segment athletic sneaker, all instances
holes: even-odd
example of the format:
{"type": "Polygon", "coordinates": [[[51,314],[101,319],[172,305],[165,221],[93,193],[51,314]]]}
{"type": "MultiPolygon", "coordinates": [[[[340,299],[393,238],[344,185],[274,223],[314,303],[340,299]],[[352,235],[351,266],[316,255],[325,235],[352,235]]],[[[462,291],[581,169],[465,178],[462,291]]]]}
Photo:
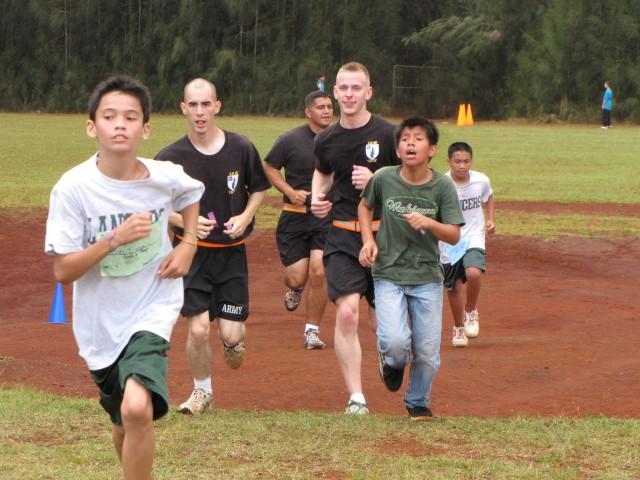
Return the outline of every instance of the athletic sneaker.
{"type": "Polygon", "coordinates": [[[310,349],[325,349],[325,343],[321,341],[319,337],[319,332],[316,330],[310,329],[305,332],[304,337],[304,344],[305,348],[310,349]]]}
{"type": "Polygon", "coordinates": [[[477,309],[470,312],[465,311],[464,334],[469,338],[476,338],[479,334],[479,314],[477,309]]]}
{"type": "Polygon", "coordinates": [[[468,346],[468,340],[465,334],[465,327],[461,326],[460,327],[454,326],[453,329],[453,336],[452,343],[454,347],[464,347],[468,346]]]}
{"type": "Polygon", "coordinates": [[[383,355],[379,353],[379,370],[380,376],[387,389],[393,392],[399,390],[402,385],[403,381],[405,368],[395,368],[391,367],[387,364],[383,355]]]}
{"type": "Polygon", "coordinates": [[[179,406],[178,411],[183,414],[192,415],[196,415],[211,411],[212,398],[212,394],[206,394],[203,389],[194,389],[194,390],[188,400],[179,406]]]}
{"type": "Polygon", "coordinates": [[[290,288],[287,291],[285,295],[285,306],[288,311],[293,311],[297,309],[301,301],[304,288],[304,286],[297,290],[294,290],[290,288]]]}
{"type": "Polygon", "coordinates": [[[244,341],[240,341],[235,347],[228,346],[223,340],[222,345],[222,352],[223,358],[226,364],[232,369],[238,369],[243,362],[245,354],[245,346],[244,341]]]}
{"type": "Polygon", "coordinates": [[[433,420],[434,418],[432,411],[428,407],[424,406],[420,406],[416,407],[406,407],[408,415],[412,421],[416,421],[433,420]]]}
{"type": "Polygon", "coordinates": [[[345,410],[345,414],[364,415],[368,414],[369,412],[368,408],[367,408],[366,404],[361,403],[351,400],[350,400],[345,410]]]}

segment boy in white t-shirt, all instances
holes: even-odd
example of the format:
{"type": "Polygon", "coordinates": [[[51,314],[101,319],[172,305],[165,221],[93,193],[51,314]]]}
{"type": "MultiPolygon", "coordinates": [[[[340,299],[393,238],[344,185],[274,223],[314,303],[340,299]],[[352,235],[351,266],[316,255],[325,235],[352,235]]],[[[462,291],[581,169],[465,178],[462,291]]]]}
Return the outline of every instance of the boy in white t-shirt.
{"type": "Polygon", "coordinates": [[[439,241],[440,259],[444,268],[445,278],[444,283],[454,320],[452,345],[456,347],[464,347],[468,345],[468,338],[476,338],[479,334],[479,315],[477,309],[477,303],[480,292],[482,274],[486,271],[485,262],[486,253],[485,246],[485,232],[492,235],[495,231],[494,216],[494,198],[489,179],[485,174],[471,170],[473,162],[473,152],[471,146],[464,142],[456,142],[451,144],[448,150],[448,163],[451,170],[445,174],[451,177],[455,185],[466,224],[461,229],[461,240],[454,246],[439,241]],[[486,223],[483,208],[487,213],[486,223]]]}
{"type": "Polygon", "coordinates": [[[127,76],[117,76],[100,83],[94,91],[89,102],[89,119],[86,124],[87,134],[98,141],[98,153],[65,173],[52,190],[45,242],[45,253],[54,256],[53,266],[56,283],[73,284],[73,329],[79,351],[100,391],[100,402],[112,420],[112,439],[126,479],[150,479],[155,449],[153,421],[167,413],[169,406],[167,383],[167,351],[170,347],[170,336],[183,302],[182,278],[188,271],[196,249],[196,232],[199,202],[205,186],[184,173],[183,168],[168,162],[159,162],[137,157],[139,142],[149,136],[150,95],[145,86],[127,76]],[[169,214],[174,210],[182,213],[189,238],[173,249],[167,232],[169,214]]]}

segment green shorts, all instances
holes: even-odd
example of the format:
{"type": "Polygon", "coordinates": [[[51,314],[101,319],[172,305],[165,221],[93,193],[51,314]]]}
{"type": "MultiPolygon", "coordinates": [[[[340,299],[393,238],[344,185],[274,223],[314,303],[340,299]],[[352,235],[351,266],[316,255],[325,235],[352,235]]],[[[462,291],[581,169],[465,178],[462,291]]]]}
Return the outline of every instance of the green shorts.
{"type": "Polygon", "coordinates": [[[454,289],[455,284],[458,279],[461,279],[464,284],[467,280],[466,275],[466,269],[469,267],[475,267],[484,272],[486,271],[485,262],[486,254],[485,250],[478,248],[472,248],[467,250],[464,256],[453,265],[449,264],[443,264],[444,274],[444,284],[445,290],[450,291],[454,289]]]}
{"type": "Polygon", "coordinates": [[[166,351],[170,349],[170,343],[154,333],[143,331],[134,334],[127,345],[114,364],[103,369],[90,371],[92,378],[100,390],[100,404],[109,415],[113,424],[122,425],[121,406],[126,382],[128,378],[132,377],[147,388],[151,393],[153,408],[153,419],[155,420],[165,415],[169,408],[169,400],[167,384],[168,372],[168,359],[166,351]]]}

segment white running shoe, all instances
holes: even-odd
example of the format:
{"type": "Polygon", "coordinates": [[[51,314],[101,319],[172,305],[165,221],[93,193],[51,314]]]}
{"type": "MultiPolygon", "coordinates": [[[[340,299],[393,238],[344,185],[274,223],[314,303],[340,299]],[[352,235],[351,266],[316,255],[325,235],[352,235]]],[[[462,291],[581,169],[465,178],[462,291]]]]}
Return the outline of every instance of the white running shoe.
{"type": "Polygon", "coordinates": [[[325,344],[319,337],[319,331],[310,329],[305,332],[304,337],[304,345],[306,349],[325,349],[325,344]]]}
{"type": "Polygon", "coordinates": [[[476,338],[479,334],[479,314],[477,310],[473,310],[472,312],[465,312],[464,333],[469,338],[476,338]]]}
{"type": "Polygon", "coordinates": [[[453,328],[453,336],[452,343],[454,347],[464,347],[468,346],[468,340],[465,334],[464,327],[462,326],[459,327],[455,326],[453,328]]]}
{"type": "Polygon", "coordinates": [[[194,390],[187,401],[183,403],[178,407],[178,411],[183,414],[192,415],[196,415],[211,411],[212,398],[212,394],[206,394],[203,389],[194,389],[194,390]]]}

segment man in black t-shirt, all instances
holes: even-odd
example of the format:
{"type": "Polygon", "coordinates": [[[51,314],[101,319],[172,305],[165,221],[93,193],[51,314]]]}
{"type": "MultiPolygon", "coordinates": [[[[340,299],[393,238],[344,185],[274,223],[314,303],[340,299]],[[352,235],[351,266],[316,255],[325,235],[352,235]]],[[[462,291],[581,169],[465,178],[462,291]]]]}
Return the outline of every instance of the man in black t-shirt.
{"type": "MultiPolygon", "coordinates": [[[[183,414],[199,414],[210,410],[212,401],[211,363],[212,355],[209,339],[211,321],[218,320],[218,333],[222,343],[223,358],[230,368],[239,368],[244,358],[245,321],[249,313],[248,267],[244,240],[253,230],[256,212],[270,186],[257,149],[245,136],[219,129],[215,123],[215,116],[220,111],[221,103],[217,98],[215,86],[206,79],[195,79],[186,85],[181,108],[189,123],[188,134],[160,151],[155,159],[171,161],[182,166],[186,173],[204,183],[205,192],[201,200],[197,231],[188,233],[197,237],[198,249],[190,270],[184,281],[184,304],[181,312],[188,322],[187,356],[194,379],[194,389],[189,399],[178,407],[183,414]]],[[[179,214],[172,214],[169,221],[178,241],[183,238],[182,219],[179,214]]]]}
{"type": "MultiPolygon", "coordinates": [[[[364,414],[368,413],[361,380],[361,349],[358,336],[359,308],[360,299],[364,294],[369,305],[369,325],[376,331],[375,303],[371,270],[360,265],[359,255],[362,244],[357,212],[361,192],[375,170],[385,166],[401,164],[396,154],[394,136],[395,125],[367,111],[367,102],[373,94],[368,71],[365,66],[357,62],[350,62],[340,67],[334,88],[334,95],[340,107],[340,121],[317,135],[315,142],[315,151],[317,163],[312,182],[311,210],[316,215],[324,219],[331,211],[333,215],[332,224],[328,234],[323,257],[327,282],[328,297],[336,303],[335,350],[350,397],[346,410],[346,414],[364,414]]],[[[379,224],[380,211],[374,213],[374,231],[379,224]]]]}
{"type": "Polygon", "coordinates": [[[284,282],[288,289],[285,295],[285,307],[290,311],[294,311],[299,305],[305,285],[309,283],[306,304],[306,315],[307,319],[304,336],[304,346],[308,349],[322,349],[326,346],[319,337],[319,328],[327,303],[326,283],[322,255],[330,222],[330,217],[320,218],[313,215],[310,210],[311,181],[316,165],[316,158],[313,151],[315,135],[329,126],[333,118],[333,107],[331,99],[328,94],[322,91],[314,91],[305,97],[305,114],[310,122],[284,133],[278,138],[265,158],[264,169],[273,186],[283,194],[283,208],[276,231],[276,238],[281,260],[285,268],[284,282]]]}

